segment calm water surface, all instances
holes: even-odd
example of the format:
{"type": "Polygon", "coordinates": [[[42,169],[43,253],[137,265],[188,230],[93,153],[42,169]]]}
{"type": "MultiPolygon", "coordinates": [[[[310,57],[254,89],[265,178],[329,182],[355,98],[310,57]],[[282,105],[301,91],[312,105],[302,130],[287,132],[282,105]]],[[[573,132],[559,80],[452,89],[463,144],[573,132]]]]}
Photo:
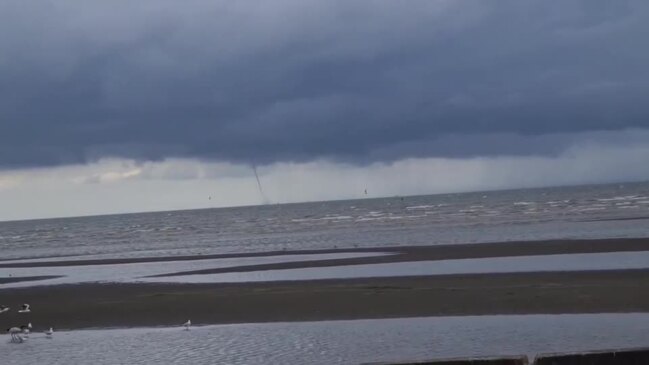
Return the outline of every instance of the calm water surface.
{"type": "MultiPolygon", "coordinates": [[[[625,252],[547,255],[487,258],[406,262],[318,267],[240,272],[213,274],[189,275],[134,279],[134,281],[153,282],[201,283],[263,282],[331,279],[442,275],[467,274],[514,273],[527,272],[568,271],[602,270],[649,269],[649,251],[625,252]]],[[[28,286],[32,283],[16,283],[15,285],[28,286]]]]}
{"type": "Polygon", "coordinates": [[[55,333],[53,340],[46,339],[43,334],[33,333],[27,342],[20,344],[8,343],[8,335],[0,344],[3,364],[68,364],[87,363],[91,358],[93,364],[141,364],[164,363],[187,364],[355,364],[368,362],[408,360],[470,356],[513,355],[623,348],[649,346],[649,314],[582,314],[578,315],[521,315],[452,317],[258,324],[221,325],[198,327],[186,332],[179,328],[147,328],[81,331],[55,333]]]}
{"type": "Polygon", "coordinates": [[[54,278],[6,283],[0,284],[0,289],[48,285],[72,284],[94,282],[129,283],[216,283],[286,281],[357,278],[464,274],[513,273],[522,272],[649,269],[649,250],[639,252],[615,252],[502,257],[428,261],[381,263],[287,269],[280,269],[210,274],[197,274],[177,275],[177,273],[207,269],[222,268],[230,268],[241,265],[250,265],[317,260],[382,256],[387,254],[378,252],[354,253],[336,253],[313,255],[291,255],[245,258],[213,259],[100,265],[87,265],[55,267],[0,268],[0,277],[59,276],[54,278]]]}

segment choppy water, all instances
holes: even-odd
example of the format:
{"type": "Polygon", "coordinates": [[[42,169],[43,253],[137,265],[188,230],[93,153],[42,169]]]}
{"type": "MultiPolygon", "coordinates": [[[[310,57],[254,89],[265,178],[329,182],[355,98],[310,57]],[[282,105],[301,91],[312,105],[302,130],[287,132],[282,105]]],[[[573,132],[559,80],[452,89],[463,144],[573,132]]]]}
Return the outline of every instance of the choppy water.
{"type": "Polygon", "coordinates": [[[473,356],[514,355],[624,348],[649,346],[649,314],[526,315],[449,317],[286,323],[219,325],[196,327],[186,332],[179,328],[147,328],[81,331],[56,333],[51,340],[38,333],[32,333],[31,338],[22,344],[9,343],[7,334],[0,343],[3,364],[82,364],[91,360],[93,364],[152,364],[157,363],[192,364],[354,364],[380,361],[396,361],[473,356]]]}
{"type": "Polygon", "coordinates": [[[624,184],[537,189],[374,199],[154,213],[10,222],[0,222],[0,259],[30,258],[60,256],[119,257],[165,256],[221,253],[409,245],[565,238],[649,237],[649,183],[624,184]]]}

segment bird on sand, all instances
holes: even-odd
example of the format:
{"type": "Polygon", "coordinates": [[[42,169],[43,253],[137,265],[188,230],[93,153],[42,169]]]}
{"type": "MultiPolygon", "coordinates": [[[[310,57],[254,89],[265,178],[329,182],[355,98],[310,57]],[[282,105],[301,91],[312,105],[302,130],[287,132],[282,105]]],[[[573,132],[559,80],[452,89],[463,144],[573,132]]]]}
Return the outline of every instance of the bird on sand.
{"type": "Polygon", "coordinates": [[[22,337],[28,338],[29,336],[30,330],[32,329],[32,325],[31,322],[26,325],[22,326],[21,325],[22,331],[24,336],[22,337]]]}
{"type": "Polygon", "coordinates": [[[49,330],[45,331],[45,335],[49,338],[52,338],[52,336],[54,332],[52,327],[50,327],[49,330]]]}
{"type": "Polygon", "coordinates": [[[188,321],[183,324],[183,325],[185,328],[185,330],[189,330],[191,326],[191,320],[186,320],[188,321]]]}
{"type": "Polygon", "coordinates": [[[18,312],[19,313],[29,313],[31,312],[29,304],[23,304],[21,308],[18,312]]]}
{"type": "Polygon", "coordinates": [[[7,329],[7,331],[11,336],[11,342],[17,342],[22,343],[25,339],[20,335],[24,330],[27,326],[22,325],[24,326],[16,327],[12,327],[7,329]]]}

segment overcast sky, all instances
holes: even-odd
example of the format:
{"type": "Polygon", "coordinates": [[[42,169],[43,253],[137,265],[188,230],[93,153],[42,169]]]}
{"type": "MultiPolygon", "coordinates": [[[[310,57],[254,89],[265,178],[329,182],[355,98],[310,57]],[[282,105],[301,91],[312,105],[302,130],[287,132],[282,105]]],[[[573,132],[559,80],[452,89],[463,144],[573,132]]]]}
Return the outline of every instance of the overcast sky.
{"type": "Polygon", "coordinates": [[[649,46],[649,3],[641,0],[487,1],[242,1],[154,0],[97,2],[43,1],[0,1],[0,219],[9,219],[327,199],[354,198],[369,185],[373,196],[649,179],[649,70],[649,46]],[[252,169],[256,165],[266,192],[259,194],[252,169]]]}

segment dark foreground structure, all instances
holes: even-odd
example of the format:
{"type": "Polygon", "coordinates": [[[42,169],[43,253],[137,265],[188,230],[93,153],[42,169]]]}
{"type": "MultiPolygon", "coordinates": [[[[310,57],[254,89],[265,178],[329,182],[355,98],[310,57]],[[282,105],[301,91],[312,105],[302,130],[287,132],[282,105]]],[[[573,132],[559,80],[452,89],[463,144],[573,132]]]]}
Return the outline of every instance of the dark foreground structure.
{"type": "Polygon", "coordinates": [[[429,364],[434,365],[528,365],[528,360],[527,356],[517,356],[515,357],[482,358],[460,359],[432,360],[430,361],[405,362],[391,363],[377,363],[373,365],[425,365],[429,364]]]}
{"type": "Polygon", "coordinates": [[[649,348],[634,349],[615,351],[604,351],[569,354],[556,354],[538,355],[533,364],[538,365],[645,365],[649,364],[649,348]]]}
{"type": "Polygon", "coordinates": [[[386,365],[390,364],[395,365],[492,365],[598,365],[645,365],[649,364],[649,348],[643,348],[641,349],[613,350],[609,351],[588,352],[569,354],[545,354],[537,355],[533,362],[529,362],[527,356],[461,359],[435,360],[425,361],[390,363],[376,363],[386,365]]]}

